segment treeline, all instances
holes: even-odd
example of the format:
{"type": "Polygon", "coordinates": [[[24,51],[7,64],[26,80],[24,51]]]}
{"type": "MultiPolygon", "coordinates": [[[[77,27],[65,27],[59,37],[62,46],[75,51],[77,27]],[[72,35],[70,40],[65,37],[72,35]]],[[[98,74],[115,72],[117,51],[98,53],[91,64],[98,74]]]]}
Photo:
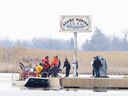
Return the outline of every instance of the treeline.
{"type": "Polygon", "coordinates": [[[104,34],[103,33],[99,28],[95,28],[95,29],[91,38],[91,39],[86,41],[82,46],[82,50],[87,51],[116,51],[114,50],[119,51],[128,51],[128,42],[127,38],[128,32],[126,32],[125,31],[124,36],[121,40],[119,37],[112,36],[114,37],[108,37],[104,34]]]}
{"type": "MultiPolygon", "coordinates": [[[[108,37],[104,34],[103,33],[99,28],[95,28],[94,33],[93,31],[93,35],[92,35],[90,40],[86,40],[82,46],[81,44],[81,50],[86,51],[111,51],[115,50],[120,51],[128,51],[128,43],[127,36],[128,32],[124,33],[124,37],[121,39],[118,37],[108,37]]],[[[32,49],[36,48],[40,49],[55,50],[73,50],[74,42],[73,38],[72,38],[69,40],[52,39],[48,38],[34,38],[31,40],[17,40],[13,41],[9,39],[0,40],[0,47],[10,48],[15,47],[31,48],[32,49]]]]}
{"type": "Polygon", "coordinates": [[[31,40],[17,40],[13,41],[9,39],[0,40],[0,47],[10,48],[15,47],[28,48],[33,49],[35,48],[47,50],[73,50],[73,46],[75,44],[73,44],[74,42],[72,38],[69,40],[61,40],[55,39],[41,38],[34,38],[31,40]]]}

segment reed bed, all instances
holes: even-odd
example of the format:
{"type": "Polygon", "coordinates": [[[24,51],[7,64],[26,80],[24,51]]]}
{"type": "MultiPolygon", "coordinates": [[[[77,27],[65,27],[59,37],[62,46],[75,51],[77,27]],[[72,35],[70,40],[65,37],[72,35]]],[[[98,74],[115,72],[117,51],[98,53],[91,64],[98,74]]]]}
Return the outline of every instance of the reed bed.
{"type": "MultiPolygon", "coordinates": [[[[31,65],[34,66],[38,64],[44,56],[49,56],[50,60],[51,61],[54,56],[58,55],[61,61],[61,68],[63,67],[63,63],[65,58],[68,58],[70,62],[73,60],[73,51],[62,51],[48,50],[34,49],[16,48],[0,48],[0,72],[18,72],[19,70],[18,62],[22,62],[23,63],[27,66],[31,65]]],[[[92,70],[92,68],[91,64],[90,64],[93,59],[93,57],[99,55],[105,58],[107,62],[108,68],[108,74],[128,74],[128,52],[120,51],[102,51],[86,52],[78,51],[78,57],[79,65],[78,72],[81,73],[91,74],[92,70]]],[[[71,72],[72,74],[73,70],[71,67],[71,72]]]]}

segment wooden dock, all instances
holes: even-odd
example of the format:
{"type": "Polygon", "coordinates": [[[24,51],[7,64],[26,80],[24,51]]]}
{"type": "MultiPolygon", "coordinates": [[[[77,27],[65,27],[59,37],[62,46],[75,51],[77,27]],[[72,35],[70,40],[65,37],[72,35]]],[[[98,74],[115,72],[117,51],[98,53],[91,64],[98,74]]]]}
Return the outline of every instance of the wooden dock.
{"type": "MultiPolygon", "coordinates": [[[[128,89],[128,79],[126,78],[91,78],[87,77],[89,78],[79,77],[62,77],[58,78],[49,78],[50,83],[50,87],[57,88],[80,88],[91,89],[98,88],[113,89],[128,89]]],[[[12,85],[23,85],[21,86],[25,85],[25,81],[16,81],[12,83],[14,84],[12,85]]]]}
{"type": "Polygon", "coordinates": [[[65,88],[86,88],[88,89],[99,88],[114,89],[114,88],[119,89],[128,89],[128,79],[124,78],[82,78],[78,77],[80,78],[74,77],[70,78],[61,78],[60,81],[61,86],[65,88]]]}

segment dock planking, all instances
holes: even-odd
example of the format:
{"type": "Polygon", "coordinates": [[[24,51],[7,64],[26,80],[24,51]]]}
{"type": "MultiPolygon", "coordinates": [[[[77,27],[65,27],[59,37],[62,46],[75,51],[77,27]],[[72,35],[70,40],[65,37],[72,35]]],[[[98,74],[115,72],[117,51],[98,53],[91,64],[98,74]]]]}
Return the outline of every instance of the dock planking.
{"type": "MultiPolygon", "coordinates": [[[[99,78],[85,77],[87,78],[81,77],[59,77],[55,78],[51,77],[49,78],[48,78],[50,82],[48,83],[50,83],[50,87],[58,88],[56,87],[63,88],[80,88],[91,89],[98,88],[113,89],[128,89],[128,79],[126,78],[99,78]]],[[[15,85],[25,85],[26,83],[26,81],[17,81],[13,82],[15,85]]]]}
{"type": "Polygon", "coordinates": [[[61,86],[65,88],[88,88],[86,89],[100,88],[115,89],[128,89],[128,79],[122,78],[83,78],[77,77],[79,78],[75,77],[70,77],[72,78],[63,78],[59,79],[61,80],[61,86]]]}

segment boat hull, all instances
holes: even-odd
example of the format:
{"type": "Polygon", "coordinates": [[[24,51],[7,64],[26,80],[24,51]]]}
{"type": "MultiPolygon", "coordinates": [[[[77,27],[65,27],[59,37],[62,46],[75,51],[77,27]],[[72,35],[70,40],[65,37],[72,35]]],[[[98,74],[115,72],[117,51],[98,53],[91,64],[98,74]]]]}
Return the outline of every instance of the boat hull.
{"type": "Polygon", "coordinates": [[[28,78],[28,79],[24,86],[29,87],[48,87],[49,86],[49,82],[48,78],[41,78],[31,77],[33,78],[28,78]]]}

